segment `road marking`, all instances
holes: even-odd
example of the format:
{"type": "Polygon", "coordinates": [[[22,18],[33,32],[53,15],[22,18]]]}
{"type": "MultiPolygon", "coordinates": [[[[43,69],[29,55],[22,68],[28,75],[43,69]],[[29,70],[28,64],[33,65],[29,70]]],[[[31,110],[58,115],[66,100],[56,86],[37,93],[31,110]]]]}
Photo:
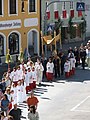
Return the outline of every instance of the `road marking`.
{"type": "Polygon", "coordinates": [[[86,112],[90,113],[90,111],[84,110],[75,110],[73,111],[80,112],[85,112],[88,113],[86,112]]]}
{"type": "Polygon", "coordinates": [[[87,97],[82,101],[70,110],[71,111],[78,111],[74,109],[76,109],[89,98],[90,96],[87,97]]]}

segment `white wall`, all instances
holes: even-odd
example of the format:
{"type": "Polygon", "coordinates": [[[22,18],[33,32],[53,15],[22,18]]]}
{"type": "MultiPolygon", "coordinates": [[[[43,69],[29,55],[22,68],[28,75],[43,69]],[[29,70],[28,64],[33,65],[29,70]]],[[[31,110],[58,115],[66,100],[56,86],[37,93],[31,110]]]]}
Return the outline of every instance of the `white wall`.
{"type": "Polygon", "coordinates": [[[87,24],[86,33],[87,38],[89,36],[90,38],[90,0],[85,0],[85,4],[86,8],[85,12],[87,24]]]}

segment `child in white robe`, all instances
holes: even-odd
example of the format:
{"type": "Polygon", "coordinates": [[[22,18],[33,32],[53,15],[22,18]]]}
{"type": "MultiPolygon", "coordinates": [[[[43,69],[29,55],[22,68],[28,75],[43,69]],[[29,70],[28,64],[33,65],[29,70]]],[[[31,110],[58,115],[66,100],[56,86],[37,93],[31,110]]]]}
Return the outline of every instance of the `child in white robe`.
{"type": "Polygon", "coordinates": [[[21,103],[22,101],[22,89],[21,82],[19,80],[17,87],[17,103],[21,103]]]}
{"type": "Polygon", "coordinates": [[[37,76],[35,68],[35,66],[33,66],[32,69],[31,73],[32,79],[32,89],[35,89],[36,87],[37,76]]]}
{"type": "Polygon", "coordinates": [[[16,87],[18,82],[17,77],[16,68],[14,66],[12,73],[11,71],[10,77],[11,81],[15,84],[16,87]]]}
{"type": "Polygon", "coordinates": [[[64,65],[65,76],[67,79],[70,75],[70,63],[68,59],[66,59],[66,61],[64,65]]]}
{"type": "Polygon", "coordinates": [[[46,74],[47,80],[51,81],[52,80],[53,80],[54,67],[54,63],[53,63],[51,58],[49,58],[49,60],[46,65],[46,70],[47,68],[46,74]]]}
{"type": "Polygon", "coordinates": [[[19,65],[18,68],[16,71],[17,76],[16,76],[18,81],[22,80],[23,76],[23,73],[22,68],[21,70],[19,65]]]}
{"type": "Polygon", "coordinates": [[[21,82],[22,95],[22,102],[26,102],[26,82],[25,84],[24,79],[22,79],[21,82]]]}
{"type": "Polygon", "coordinates": [[[29,90],[30,91],[32,88],[31,87],[31,83],[30,85],[31,81],[31,68],[29,66],[27,73],[27,81],[26,79],[27,83],[27,87],[26,90],[27,94],[29,90]]]}
{"type": "Polygon", "coordinates": [[[35,69],[37,73],[37,84],[41,84],[42,81],[44,68],[41,62],[39,62],[35,64],[35,69]]]}
{"type": "Polygon", "coordinates": [[[14,97],[14,99],[13,103],[17,103],[17,87],[13,82],[11,86],[11,91],[15,91],[12,93],[14,97]]]}

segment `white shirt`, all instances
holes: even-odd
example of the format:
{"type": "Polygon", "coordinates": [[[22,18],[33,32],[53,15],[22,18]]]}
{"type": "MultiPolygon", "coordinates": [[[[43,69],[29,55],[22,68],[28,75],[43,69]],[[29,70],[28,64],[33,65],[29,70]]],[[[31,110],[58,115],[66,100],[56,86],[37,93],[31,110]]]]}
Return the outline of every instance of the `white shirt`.
{"type": "Polygon", "coordinates": [[[68,61],[69,62],[65,62],[64,66],[64,70],[65,72],[69,72],[70,70],[70,62],[68,61]]]}
{"type": "Polygon", "coordinates": [[[47,62],[46,69],[47,67],[47,72],[52,73],[53,73],[54,65],[54,63],[53,62],[49,63],[51,62],[47,62]]]}
{"type": "Polygon", "coordinates": [[[10,75],[10,79],[15,82],[16,80],[17,82],[17,75],[16,71],[12,71],[10,75]]]}
{"type": "Polygon", "coordinates": [[[29,83],[31,83],[32,74],[31,71],[29,72],[27,72],[27,83],[29,86],[29,83]]]}
{"type": "Polygon", "coordinates": [[[17,79],[17,80],[21,80],[23,77],[23,72],[20,68],[20,70],[17,69],[16,71],[17,77],[16,75],[17,79]]]}

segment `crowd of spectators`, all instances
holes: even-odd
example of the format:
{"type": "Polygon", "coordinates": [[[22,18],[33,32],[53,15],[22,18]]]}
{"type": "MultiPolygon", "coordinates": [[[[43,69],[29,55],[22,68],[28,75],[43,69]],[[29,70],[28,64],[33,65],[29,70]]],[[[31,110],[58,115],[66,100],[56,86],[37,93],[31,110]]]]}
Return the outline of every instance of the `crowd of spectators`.
{"type": "Polygon", "coordinates": [[[55,80],[60,79],[61,76],[65,76],[67,78],[75,74],[75,68],[79,66],[80,64],[82,65],[82,69],[85,69],[86,62],[89,68],[90,66],[90,42],[88,42],[86,46],[83,46],[83,44],[78,48],[76,47],[73,49],[70,47],[67,52],[68,53],[65,53],[61,51],[59,53],[55,52],[51,55],[48,59],[44,57],[37,57],[36,63],[31,60],[31,58],[28,58],[28,61],[25,63],[24,61],[17,66],[14,67],[12,71],[9,67],[8,70],[3,75],[2,80],[0,84],[0,107],[1,115],[0,113],[1,119],[2,120],[20,120],[21,112],[21,111],[17,106],[20,104],[18,103],[27,102],[28,110],[29,110],[28,117],[30,120],[34,120],[32,118],[33,114],[36,114],[37,118],[37,120],[39,120],[39,116],[37,111],[37,106],[38,102],[39,102],[37,98],[31,94],[31,98],[30,96],[27,100],[27,94],[31,91],[35,89],[36,89],[37,86],[41,86],[43,80],[46,79],[47,81],[51,81],[55,80]]]}

